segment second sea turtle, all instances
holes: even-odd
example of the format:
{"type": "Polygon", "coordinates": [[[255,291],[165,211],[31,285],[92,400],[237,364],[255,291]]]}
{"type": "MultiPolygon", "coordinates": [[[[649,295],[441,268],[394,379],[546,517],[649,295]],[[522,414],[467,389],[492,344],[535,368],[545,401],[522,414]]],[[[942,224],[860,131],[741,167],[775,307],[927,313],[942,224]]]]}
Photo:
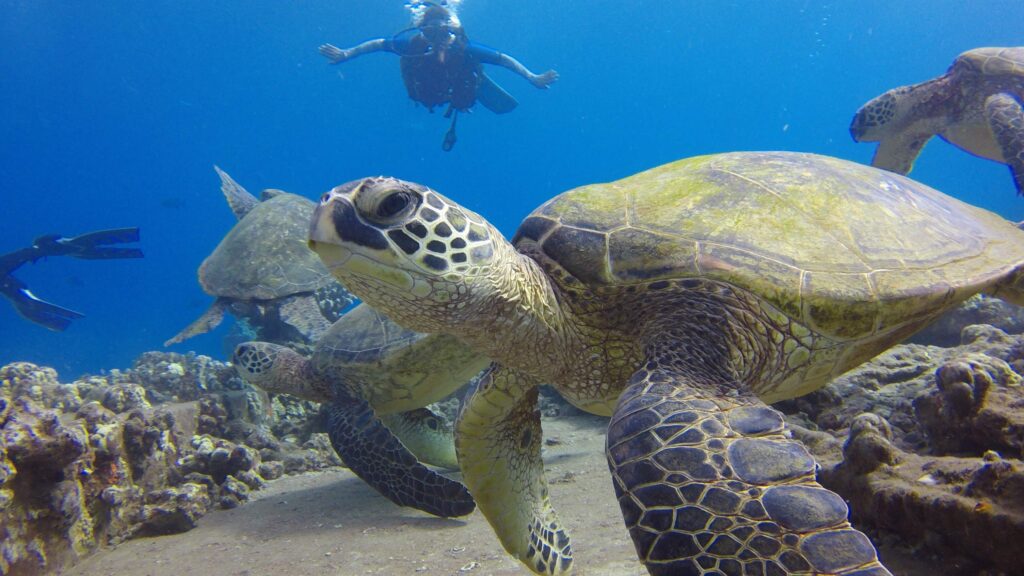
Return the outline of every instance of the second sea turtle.
{"type": "Polygon", "coordinates": [[[928,140],[935,135],[972,154],[1009,165],[1018,195],[1024,192],[1024,47],[998,48],[975,48],[959,55],[944,75],[921,83],[892,89],[868,102],[856,113],[850,127],[851,136],[858,142],[880,142],[871,163],[875,166],[901,174],[909,174],[915,160],[928,140]]]}
{"type": "Polygon", "coordinates": [[[204,291],[217,298],[206,312],[164,344],[168,346],[214,329],[222,322],[225,311],[230,311],[258,329],[261,337],[284,342],[314,342],[354,300],[351,294],[333,278],[322,263],[306,246],[308,221],[316,204],[301,196],[275,190],[264,191],[262,201],[247,191],[223,171],[215,167],[221,179],[221,190],[238,221],[198,269],[198,280],[204,291]]]}
{"type": "Polygon", "coordinates": [[[366,305],[359,305],[344,315],[318,341],[311,357],[305,357],[284,346],[266,342],[242,342],[234,351],[233,362],[244,380],[271,393],[285,393],[328,405],[328,433],[335,451],[352,471],[398,505],[411,506],[442,517],[461,516],[473,511],[474,503],[463,485],[426,468],[416,460],[451,469],[458,468],[451,428],[424,406],[444,398],[478,375],[490,362],[450,335],[424,335],[403,328],[366,305]]]}

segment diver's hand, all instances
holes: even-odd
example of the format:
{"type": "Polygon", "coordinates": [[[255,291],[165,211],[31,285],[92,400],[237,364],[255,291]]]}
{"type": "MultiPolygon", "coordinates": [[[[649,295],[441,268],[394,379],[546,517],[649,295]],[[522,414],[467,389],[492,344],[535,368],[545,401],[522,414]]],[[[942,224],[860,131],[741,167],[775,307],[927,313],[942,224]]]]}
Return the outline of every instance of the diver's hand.
{"type": "Polygon", "coordinates": [[[559,76],[557,72],[553,70],[548,70],[542,74],[534,75],[530,78],[530,82],[536,87],[540,89],[546,89],[551,84],[558,80],[559,76]]]}
{"type": "Polygon", "coordinates": [[[349,50],[344,50],[330,44],[323,44],[318,49],[320,53],[331,61],[331,64],[337,64],[345,61],[351,57],[349,50]]]}

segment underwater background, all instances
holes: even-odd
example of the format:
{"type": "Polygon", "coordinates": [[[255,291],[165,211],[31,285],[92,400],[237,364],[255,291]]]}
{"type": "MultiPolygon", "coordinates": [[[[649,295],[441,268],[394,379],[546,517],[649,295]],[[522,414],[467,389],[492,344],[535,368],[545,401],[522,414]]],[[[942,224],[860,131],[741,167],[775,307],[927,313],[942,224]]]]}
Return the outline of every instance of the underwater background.
{"type": "MultiPolygon", "coordinates": [[[[464,0],[458,13],[470,39],[509,53],[537,74],[553,67],[561,77],[548,91],[537,90],[507,70],[489,67],[489,75],[520,101],[517,110],[499,117],[480,107],[459,119],[457,145],[447,154],[440,145],[449,122],[408,100],[394,54],[372,54],[332,67],[316,50],[325,41],[345,48],[372,37],[389,36],[408,26],[409,12],[400,0],[202,2],[193,0],[75,2],[0,0],[0,178],[3,200],[0,253],[17,250],[43,234],[75,235],[102,228],[141,226],[144,260],[85,261],[58,257],[16,271],[41,299],[87,314],[60,334],[22,320],[6,302],[0,304],[0,365],[20,359],[55,367],[63,380],[107,369],[128,367],[139,353],[157,349],[214,301],[199,288],[195,269],[236,221],[220,193],[215,163],[252,192],[275,187],[314,198],[333,186],[366,175],[387,174],[423,183],[482,214],[509,236],[534,207],[564,189],[615,179],[682,157],[733,150],[791,150],[821,153],[869,163],[875,145],[854,143],[846,130],[857,107],[886,90],[941,75],[959,53],[979,46],[1021,46],[1024,3],[1018,1],[698,2],[668,1],[464,0]]],[[[910,176],[960,199],[991,209],[1012,220],[1024,220],[1024,200],[1016,197],[1008,169],[933,139],[910,176]]],[[[221,344],[228,322],[221,329],[172,348],[226,358],[221,344]]]]}

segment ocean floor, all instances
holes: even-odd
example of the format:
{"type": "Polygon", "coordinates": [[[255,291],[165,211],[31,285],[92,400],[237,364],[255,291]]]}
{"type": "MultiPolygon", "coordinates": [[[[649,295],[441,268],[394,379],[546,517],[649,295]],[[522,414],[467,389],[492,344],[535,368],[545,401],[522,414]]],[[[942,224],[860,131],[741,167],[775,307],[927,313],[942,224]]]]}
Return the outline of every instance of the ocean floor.
{"type": "MultiPolygon", "coordinates": [[[[201,519],[197,528],[181,534],[129,540],[113,548],[102,550],[72,568],[57,572],[69,576],[218,574],[222,576],[250,576],[273,575],[302,576],[383,574],[390,575],[527,575],[528,571],[504,552],[485,519],[478,511],[461,520],[439,519],[389,502],[344,468],[334,468],[281,478],[270,482],[266,489],[254,492],[251,501],[235,509],[212,511],[201,519]]],[[[587,416],[545,418],[545,457],[553,502],[572,536],[578,576],[643,576],[647,574],[637,560],[616,503],[603,452],[605,419],[587,416]]],[[[881,546],[881,556],[896,576],[960,575],[953,560],[916,556],[908,549],[888,544],[893,538],[868,532],[881,546]]]]}

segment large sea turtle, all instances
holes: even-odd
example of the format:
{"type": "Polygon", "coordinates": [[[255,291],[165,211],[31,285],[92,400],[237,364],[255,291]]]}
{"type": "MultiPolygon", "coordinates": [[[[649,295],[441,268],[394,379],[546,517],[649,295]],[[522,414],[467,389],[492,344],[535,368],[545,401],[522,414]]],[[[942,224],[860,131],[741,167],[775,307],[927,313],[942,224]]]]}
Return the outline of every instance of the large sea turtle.
{"type": "Polygon", "coordinates": [[[1009,165],[1019,195],[1024,192],[1024,47],[1008,48],[977,48],[960,54],[943,76],[917,84],[895,88],[868,102],[856,113],[850,127],[851,136],[858,142],[880,142],[872,162],[874,166],[902,174],[909,174],[915,160],[928,140],[935,134],[969,153],[1009,165]]]}
{"type": "Polygon", "coordinates": [[[221,189],[238,222],[199,267],[198,278],[203,290],[217,298],[207,311],[164,344],[168,346],[209,331],[220,324],[227,309],[261,330],[261,337],[284,341],[314,342],[354,299],[330,274],[319,260],[305,245],[309,219],[316,204],[306,198],[276,190],[264,191],[262,202],[235,182],[227,173],[215,166],[221,181],[221,189]]]}
{"type": "Polygon", "coordinates": [[[974,293],[984,292],[1024,303],[1024,232],[997,216],[892,173],[833,158],[784,152],[709,155],[671,163],[615,182],[575,188],[544,203],[523,222],[511,244],[484,219],[424,186],[380,176],[342,184],[323,196],[311,226],[310,243],[334,274],[359,297],[409,329],[452,334],[496,361],[467,398],[456,425],[456,445],[464,481],[506,549],[539,574],[566,574],[573,563],[568,537],[549,502],[541,458],[537,384],[550,383],[574,406],[612,417],[607,433],[607,454],[616,494],[639,556],[651,574],[803,574],[885,576],[870,540],[849,524],[844,500],[816,483],[814,459],[788,432],[780,413],[765,404],[808,393],[896,343],[974,293]]]}
{"type": "Polygon", "coordinates": [[[490,361],[447,334],[427,335],[404,329],[371,308],[361,304],[341,317],[319,340],[312,356],[307,358],[286,347],[268,342],[248,342],[238,345],[232,359],[243,379],[270,392],[290,394],[317,402],[328,403],[328,433],[335,451],[352,471],[396,504],[411,506],[442,517],[468,515],[475,505],[463,485],[429,470],[416,460],[451,469],[458,468],[451,431],[438,417],[424,407],[449,395],[481,372],[490,361]]]}

